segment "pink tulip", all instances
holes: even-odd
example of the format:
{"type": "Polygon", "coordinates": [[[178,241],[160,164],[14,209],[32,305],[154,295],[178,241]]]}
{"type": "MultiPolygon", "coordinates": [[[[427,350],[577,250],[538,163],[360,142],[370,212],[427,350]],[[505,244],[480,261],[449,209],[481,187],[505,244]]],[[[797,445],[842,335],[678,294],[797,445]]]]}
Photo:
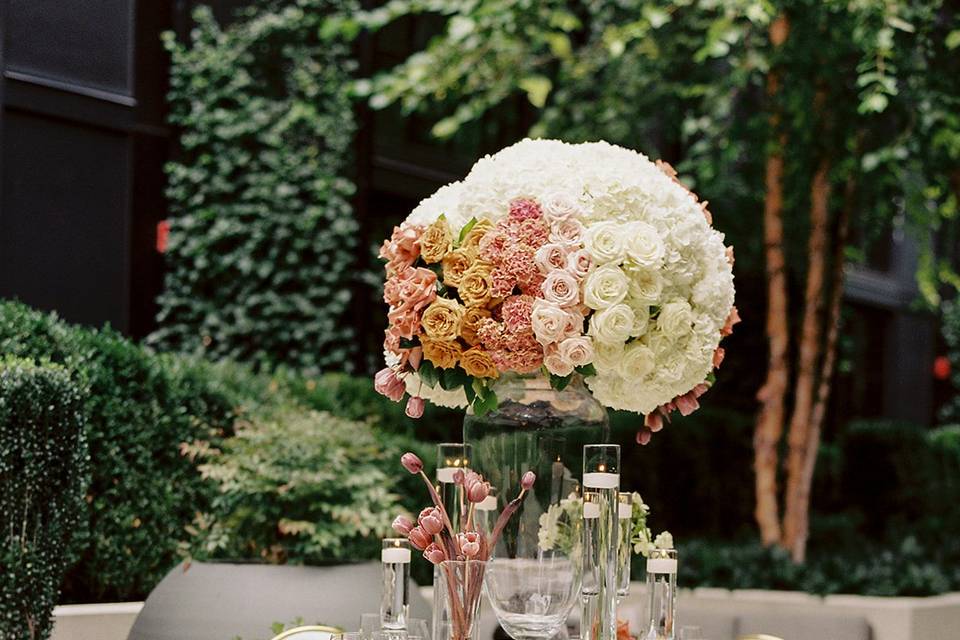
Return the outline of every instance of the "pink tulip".
{"type": "Polygon", "coordinates": [[[375,376],[375,390],[382,395],[396,402],[401,400],[406,390],[406,385],[391,368],[387,367],[379,371],[375,376]]]}
{"type": "Polygon", "coordinates": [[[478,503],[484,501],[490,493],[490,483],[481,481],[471,484],[466,491],[468,500],[473,503],[478,503]]]}
{"type": "Polygon", "coordinates": [[[457,469],[454,473],[453,478],[454,484],[457,486],[464,486],[465,480],[465,472],[461,469],[457,469]]]}
{"type": "Polygon", "coordinates": [[[419,527],[414,527],[408,534],[408,539],[413,546],[419,550],[423,550],[430,545],[432,541],[432,537],[427,534],[424,530],[419,527]]]}
{"type": "Polygon", "coordinates": [[[652,436],[652,432],[649,427],[643,427],[636,433],[636,440],[638,444],[645,445],[650,442],[652,436]]]}
{"type": "Polygon", "coordinates": [[[412,474],[416,474],[420,473],[423,467],[423,462],[417,455],[411,452],[404,453],[401,458],[401,463],[408,472],[412,474]]]}
{"type": "Polygon", "coordinates": [[[417,346],[409,350],[408,355],[407,353],[408,362],[414,370],[419,370],[422,359],[423,354],[423,350],[421,346],[417,346]]]}
{"type": "Polygon", "coordinates": [[[418,517],[419,526],[429,535],[433,536],[439,534],[444,528],[443,518],[439,510],[435,507],[428,507],[423,509],[418,517]]]}
{"type": "Polygon", "coordinates": [[[405,413],[409,418],[418,419],[423,415],[425,406],[424,398],[412,396],[407,401],[405,413]]]}
{"type": "Polygon", "coordinates": [[[433,564],[438,564],[446,560],[446,555],[440,546],[434,542],[429,545],[424,551],[423,556],[433,564]]]}
{"type": "MultiPolygon", "coordinates": [[[[663,416],[658,412],[648,414],[645,418],[645,429],[650,431],[651,434],[663,428],[663,416]]],[[[649,436],[646,440],[649,441],[649,436]]]]}
{"type": "Polygon", "coordinates": [[[478,532],[467,532],[459,534],[458,539],[460,549],[466,558],[473,558],[480,552],[480,538],[478,532]]]}
{"type": "Polygon", "coordinates": [[[410,519],[401,515],[395,518],[392,524],[392,528],[398,533],[405,536],[409,535],[415,525],[410,519]]]}
{"type": "Polygon", "coordinates": [[[524,473],[521,479],[521,486],[523,490],[530,490],[534,484],[536,476],[532,471],[528,471],[524,473]]]}
{"type": "Polygon", "coordinates": [[[691,414],[699,408],[699,404],[693,392],[691,391],[684,395],[676,397],[674,401],[682,416],[687,416],[691,414]]]}

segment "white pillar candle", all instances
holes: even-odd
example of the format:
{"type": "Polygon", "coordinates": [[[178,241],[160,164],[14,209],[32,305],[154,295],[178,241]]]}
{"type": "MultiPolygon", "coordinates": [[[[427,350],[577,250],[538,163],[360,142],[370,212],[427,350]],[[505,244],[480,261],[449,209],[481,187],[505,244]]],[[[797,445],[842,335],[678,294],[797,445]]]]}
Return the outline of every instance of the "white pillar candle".
{"type": "Polygon", "coordinates": [[[443,467],[437,469],[436,477],[438,482],[445,483],[454,483],[454,476],[459,467],[443,467]]]}
{"type": "Polygon", "coordinates": [[[596,502],[584,502],[583,507],[583,515],[584,519],[594,519],[599,518],[600,514],[600,505],[596,502]]]}
{"type": "Polygon", "coordinates": [[[647,572],[657,574],[675,574],[677,571],[677,560],[669,558],[656,558],[647,560],[647,572]]]}
{"type": "Polygon", "coordinates": [[[583,485],[585,488],[598,489],[615,489],[619,487],[619,473],[597,472],[584,473],[583,480],[583,485]]]}
{"type": "Polygon", "coordinates": [[[619,519],[628,519],[632,518],[633,509],[631,503],[624,503],[622,502],[618,504],[618,511],[619,519]]]}
{"type": "Polygon", "coordinates": [[[481,511],[497,511],[497,498],[489,494],[484,500],[476,504],[475,509],[481,511]]]}
{"type": "Polygon", "coordinates": [[[382,549],[381,556],[382,563],[409,563],[411,560],[411,550],[407,548],[392,547],[382,549]]]}

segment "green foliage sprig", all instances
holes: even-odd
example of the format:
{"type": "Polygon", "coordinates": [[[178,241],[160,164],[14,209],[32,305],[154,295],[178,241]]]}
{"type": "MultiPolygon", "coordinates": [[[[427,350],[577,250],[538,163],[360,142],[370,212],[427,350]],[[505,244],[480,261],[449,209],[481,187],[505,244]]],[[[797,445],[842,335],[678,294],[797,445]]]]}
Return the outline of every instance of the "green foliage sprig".
{"type": "Polygon", "coordinates": [[[52,611],[57,602],[64,573],[76,549],[75,536],[86,527],[85,491],[89,481],[87,448],[84,434],[83,395],[80,387],[61,366],[50,364],[35,365],[32,361],[8,356],[0,360],[0,478],[3,488],[0,492],[0,529],[4,538],[0,548],[0,637],[10,640],[35,640],[47,638],[52,630],[52,611]]]}
{"type": "Polygon", "coordinates": [[[196,9],[190,43],[180,43],[169,32],[163,37],[172,59],[170,87],[170,122],[180,130],[180,156],[167,166],[171,220],[165,290],[159,299],[159,328],[150,341],[163,347],[273,366],[282,363],[305,371],[349,367],[354,341],[353,323],[346,316],[351,299],[357,227],[349,200],[355,189],[348,177],[355,121],[347,88],[353,64],[341,35],[326,28],[332,14],[357,8],[348,0],[302,0],[293,6],[267,2],[234,25],[221,30],[208,8],[196,9]]]}

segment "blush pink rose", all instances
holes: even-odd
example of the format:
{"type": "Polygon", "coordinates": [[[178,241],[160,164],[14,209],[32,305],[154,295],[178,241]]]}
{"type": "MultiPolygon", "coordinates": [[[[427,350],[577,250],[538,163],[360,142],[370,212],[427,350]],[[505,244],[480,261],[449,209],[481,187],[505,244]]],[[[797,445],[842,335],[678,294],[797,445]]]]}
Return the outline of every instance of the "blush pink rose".
{"type": "Polygon", "coordinates": [[[592,265],[592,259],[588,251],[584,249],[579,249],[568,254],[565,267],[573,276],[579,280],[584,279],[588,274],[592,265]]]}
{"type": "Polygon", "coordinates": [[[548,274],[542,285],[543,298],[562,307],[567,307],[575,305],[579,302],[580,291],[578,282],[570,273],[561,270],[557,270],[548,274]]]}
{"type": "Polygon", "coordinates": [[[568,246],[556,243],[548,243],[539,248],[535,255],[535,260],[542,273],[547,274],[551,271],[557,269],[564,269],[568,263],[567,257],[569,252],[568,246]]]}
{"type": "Polygon", "coordinates": [[[419,239],[422,230],[417,227],[394,227],[391,238],[385,241],[379,252],[379,257],[387,261],[386,269],[388,274],[395,273],[406,267],[411,266],[420,254],[419,239]]]}
{"type": "Polygon", "coordinates": [[[582,238],[584,230],[583,225],[577,220],[571,218],[555,222],[551,225],[548,237],[549,242],[570,245],[578,245],[582,242],[582,238]]]}

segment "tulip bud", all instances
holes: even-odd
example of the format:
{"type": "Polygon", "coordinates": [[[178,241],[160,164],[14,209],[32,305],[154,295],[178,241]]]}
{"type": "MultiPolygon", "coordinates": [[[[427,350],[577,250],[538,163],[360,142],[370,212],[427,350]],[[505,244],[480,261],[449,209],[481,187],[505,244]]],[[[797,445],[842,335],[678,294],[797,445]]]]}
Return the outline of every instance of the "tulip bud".
{"type": "Polygon", "coordinates": [[[416,474],[420,473],[423,467],[423,462],[418,456],[411,452],[404,453],[401,458],[401,463],[407,471],[412,474],[416,474]]]}
{"type": "Polygon", "coordinates": [[[432,536],[440,533],[443,529],[443,520],[440,511],[435,507],[429,507],[422,510],[418,518],[419,525],[428,535],[432,536]]]}
{"type": "Polygon", "coordinates": [[[392,524],[393,529],[398,533],[405,536],[409,535],[415,524],[407,517],[400,515],[395,518],[392,524]]]}
{"type": "Polygon", "coordinates": [[[463,469],[456,469],[453,476],[453,481],[456,486],[463,486],[465,482],[465,475],[463,469]]]}
{"type": "Polygon", "coordinates": [[[468,500],[473,503],[478,503],[483,501],[490,494],[490,484],[486,482],[474,482],[466,491],[468,500]]]}
{"type": "Polygon", "coordinates": [[[534,484],[536,479],[536,475],[531,471],[527,471],[521,478],[521,487],[525,490],[530,490],[534,484]]]}
{"type": "Polygon", "coordinates": [[[432,543],[432,537],[427,534],[424,530],[419,527],[413,527],[407,537],[412,545],[419,550],[423,550],[432,543]]]}
{"type": "Polygon", "coordinates": [[[409,418],[418,419],[423,415],[425,406],[424,398],[412,396],[408,400],[406,406],[405,413],[409,418]]]}
{"type": "Polygon", "coordinates": [[[447,559],[441,547],[434,542],[424,549],[423,557],[433,564],[438,564],[447,559]]]}
{"type": "Polygon", "coordinates": [[[638,444],[645,445],[651,440],[652,436],[652,431],[647,427],[643,427],[636,433],[636,440],[638,444]]]}
{"type": "Polygon", "coordinates": [[[474,532],[468,532],[459,534],[458,541],[461,552],[468,558],[473,558],[480,552],[480,538],[478,533],[474,532]]]}

